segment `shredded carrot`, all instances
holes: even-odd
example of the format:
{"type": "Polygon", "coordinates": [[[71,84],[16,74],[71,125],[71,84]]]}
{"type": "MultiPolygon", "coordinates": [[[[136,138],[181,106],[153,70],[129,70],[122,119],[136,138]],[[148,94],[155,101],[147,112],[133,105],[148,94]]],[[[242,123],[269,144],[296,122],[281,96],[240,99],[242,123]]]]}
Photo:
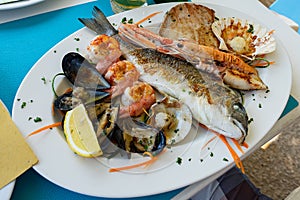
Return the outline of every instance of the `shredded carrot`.
{"type": "Polygon", "coordinates": [[[55,114],[55,107],[53,102],[52,104],[51,110],[53,117],[55,114]]]}
{"type": "Polygon", "coordinates": [[[68,93],[73,91],[73,88],[69,87],[71,88],[67,88],[64,93],[68,93]]]}
{"type": "Polygon", "coordinates": [[[243,147],[248,148],[250,146],[245,142],[243,142],[242,145],[243,147]]]}
{"type": "Polygon", "coordinates": [[[62,124],[62,122],[56,122],[58,123],[51,124],[43,127],[35,131],[34,131],[25,137],[27,138],[31,136],[41,132],[48,129],[61,126],[62,124]]]}
{"type": "Polygon", "coordinates": [[[237,167],[243,172],[241,173],[245,173],[245,171],[242,163],[239,157],[232,147],[230,145],[226,139],[224,135],[218,134],[219,137],[227,147],[231,154],[237,167]]]}
{"type": "Polygon", "coordinates": [[[213,137],[204,144],[201,149],[203,150],[205,147],[217,137],[217,135],[216,135],[213,137]]]}
{"type": "Polygon", "coordinates": [[[268,67],[273,64],[275,64],[275,61],[269,61],[262,56],[258,58],[254,58],[256,59],[250,62],[250,64],[251,66],[260,68],[264,68],[268,67]]]}
{"type": "Polygon", "coordinates": [[[138,25],[142,23],[148,19],[155,16],[156,15],[162,12],[160,10],[159,12],[155,12],[147,16],[136,23],[134,24],[138,25]]]}
{"type": "Polygon", "coordinates": [[[242,145],[235,139],[231,138],[233,142],[239,150],[240,152],[244,154],[244,152],[242,148],[242,145]]]}
{"type": "Polygon", "coordinates": [[[233,158],[236,165],[242,172],[243,173],[245,173],[243,165],[239,157],[232,147],[230,145],[226,139],[224,135],[222,135],[215,131],[211,129],[210,129],[204,125],[199,123],[200,126],[216,134],[226,146],[231,154],[232,158],[233,158]]]}
{"type": "Polygon", "coordinates": [[[128,166],[121,167],[115,168],[113,168],[109,169],[109,172],[117,172],[119,171],[131,169],[143,166],[147,166],[151,164],[157,160],[157,157],[154,157],[151,153],[147,152],[145,152],[144,155],[148,155],[150,158],[150,160],[143,162],[128,166]]]}

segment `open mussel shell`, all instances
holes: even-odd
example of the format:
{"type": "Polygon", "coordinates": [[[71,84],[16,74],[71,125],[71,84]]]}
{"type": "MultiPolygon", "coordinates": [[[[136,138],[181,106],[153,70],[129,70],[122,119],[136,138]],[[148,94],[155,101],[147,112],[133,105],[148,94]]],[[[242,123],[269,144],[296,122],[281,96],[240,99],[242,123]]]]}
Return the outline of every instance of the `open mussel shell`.
{"type": "Polygon", "coordinates": [[[138,121],[127,117],[127,121],[123,121],[123,135],[125,143],[125,148],[127,151],[140,153],[149,152],[150,152],[155,155],[160,153],[164,148],[166,145],[166,139],[164,133],[160,130],[153,127],[143,122],[138,121]]]}
{"type": "Polygon", "coordinates": [[[62,69],[64,73],[67,78],[72,84],[76,86],[80,86],[86,88],[98,90],[102,89],[106,89],[110,88],[110,85],[96,69],[93,65],[86,60],[83,56],[78,53],[74,52],[70,52],[63,57],[62,64],[62,69]]]}
{"type": "Polygon", "coordinates": [[[71,110],[77,106],[78,105],[82,103],[86,105],[91,104],[95,104],[100,101],[102,101],[105,97],[109,96],[109,93],[101,91],[95,90],[90,90],[80,87],[74,87],[72,91],[67,92],[57,97],[54,101],[54,107],[59,110],[65,112],[71,110]]]}
{"type": "MultiPolygon", "coordinates": [[[[99,127],[97,133],[103,142],[104,141],[106,140],[102,138],[105,136],[122,151],[129,153],[139,153],[150,152],[154,155],[158,154],[163,150],[166,145],[166,141],[164,133],[161,131],[144,123],[131,118],[121,119],[116,120],[117,116],[116,111],[109,111],[106,116],[102,117],[99,123],[99,127]]],[[[102,143],[103,146],[106,143],[102,143]]]]}
{"type": "Polygon", "coordinates": [[[150,117],[147,121],[148,124],[159,129],[163,131],[166,137],[166,141],[167,145],[175,144],[183,140],[188,134],[192,126],[192,114],[188,106],[181,102],[176,99],[169,96],[166,96],[161,100],[151,106],[149,113],[150,113],[150,117]]]}
{"type": "Polygon", "coordinates": [[[231,17],[226,18],[222,18],[215,21],[212,25],[212,30],[220,42],[219,49],[224,50],[238,54],[246,58],[251,59],[255,58],[255,56],[266,54],[273,52],[276,48],[276,43],[275,39],[272,35],[273,31],[268,31],[268,29],[264,27],[259,24],[251,22],[247,20],[231,17]]]}

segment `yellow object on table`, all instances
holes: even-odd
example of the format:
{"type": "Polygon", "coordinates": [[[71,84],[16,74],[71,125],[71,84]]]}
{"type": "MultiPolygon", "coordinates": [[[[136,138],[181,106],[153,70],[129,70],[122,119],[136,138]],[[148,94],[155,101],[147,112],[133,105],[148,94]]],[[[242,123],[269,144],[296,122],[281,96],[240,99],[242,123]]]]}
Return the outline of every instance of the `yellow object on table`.
{"type": "Polygon", "coordinates": [[[14,180],[28,169],[34,165],[38,162],[38,160],[34,153],[28,145],[20,132],[12,120],[9,113],[3,103],[0,100],[0,161],[0,189],[9,183],[14,180]]]}

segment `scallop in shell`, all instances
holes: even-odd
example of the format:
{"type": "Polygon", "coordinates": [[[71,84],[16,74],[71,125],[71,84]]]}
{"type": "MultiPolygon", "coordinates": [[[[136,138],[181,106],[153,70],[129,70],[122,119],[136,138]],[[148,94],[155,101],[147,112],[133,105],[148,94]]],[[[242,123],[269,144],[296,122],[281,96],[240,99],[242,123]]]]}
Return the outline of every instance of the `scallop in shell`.
{"type": "Polygon", "coordinates": [[[184,139],[189,132],[192,126],[192,114],[188,106],[174,98],[167,96],[161,100],[152,105],[150,109],[150,116],[147,122],[150,125],[159,129],[163,131],[166,137],[166,141],[167,145],[175,144],[179,142],[184,139]]]}
{"type": "Polygon", "coordinates": [[[212,30],[220,42],[219,49],[237,53],[238,54],[249,59],[254,59],[258,55],[267,54],[273,52],[276,48],[276,43],[274,38],[271,34],[275,31],[269,31],[264,27],[256,23],[253,23],[247,20],[240,19],[232,17],[224,18],[215,21],[212,25],[212,30]]]}

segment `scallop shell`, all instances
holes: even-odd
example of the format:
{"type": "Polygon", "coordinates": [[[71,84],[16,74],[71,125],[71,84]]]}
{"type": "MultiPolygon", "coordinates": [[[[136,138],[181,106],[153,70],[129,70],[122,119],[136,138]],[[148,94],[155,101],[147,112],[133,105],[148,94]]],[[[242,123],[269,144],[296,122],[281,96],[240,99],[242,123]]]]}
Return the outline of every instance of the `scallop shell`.
{"type": "Polygon", "coordinates": [[[188,106],[174,98],[167,96],[161,100],[151,106],[150,111],[150,116],[147,123],[159,129],[163,130],[166,137],[166,141],[167,145],[172,145],[177,143],[184,139],[188,134],[192,126],[192,114],[188,106]]]}
{"type": "Polygon", "coordinates": [[[272,34],[275,31],[269,31],[264,27],[256,23],[253,23],[247,20],[240,19],[232,17],[224,18],[215,21],[212,25],[212,30],[220,42],[219,49],[237,53],[238,54],[249,59],[254,59],[256,56],[273,52],[276,48],[276,42],[272,34]]]}

